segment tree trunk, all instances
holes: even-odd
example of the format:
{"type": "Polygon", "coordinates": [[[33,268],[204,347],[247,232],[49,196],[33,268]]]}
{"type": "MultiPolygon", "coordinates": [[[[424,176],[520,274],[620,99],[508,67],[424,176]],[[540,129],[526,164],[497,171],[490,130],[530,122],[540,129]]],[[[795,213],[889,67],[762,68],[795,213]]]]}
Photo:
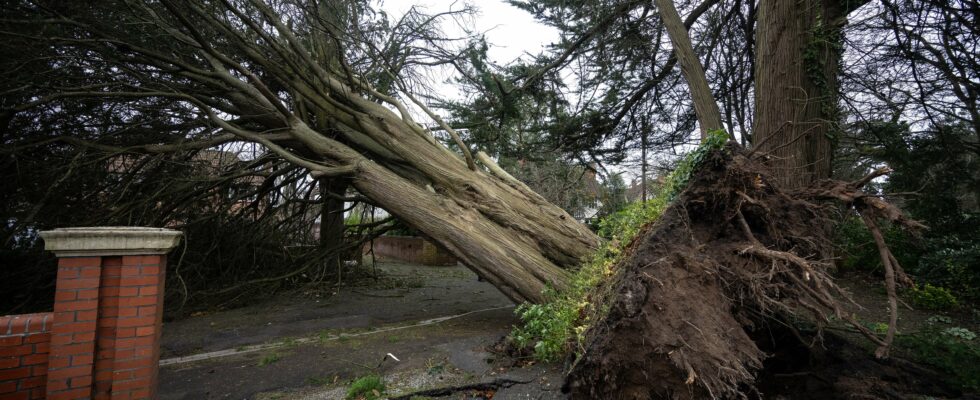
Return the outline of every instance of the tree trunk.
{"type": "Polygon", "coordinates": [[[703,67],[695,52],[687,31],[674,5],[672,0],[654,0],[674,48],[674,53],[680,63],[683,75],[689,87],[700,128],[701,140],[705,140],[709,131],[723,129],[719,108],[710,90],[703,67]]]}
{"type": "Polygon", "coordinates": [[[838,74],[842,49],[841,32],[847,13],[864,3],[860,1],[848,2],[837,0],[808,0],[796,1],[762,0],[758,6],[756,53],[755,119],[752,140],[758,152],[770,155],[770,162],[780,182],[787,188],[803,188],[815,181],[830,177],[832,152],[835,141],[838,118],[838,74]]]}
{"type": "Polygon", "coordinates": [[[341,250],[345,244],[346,225],[344,215],[345,203],[342,198],[346,193],[348,186],[347,180],[342,178],[322,178],[318,181],[322,201],[320,218],[319,241],[321,251],[332,252],[324,261],[325,272],[334,271],[339,271],[343,264],[346,252],[341,250]]]}

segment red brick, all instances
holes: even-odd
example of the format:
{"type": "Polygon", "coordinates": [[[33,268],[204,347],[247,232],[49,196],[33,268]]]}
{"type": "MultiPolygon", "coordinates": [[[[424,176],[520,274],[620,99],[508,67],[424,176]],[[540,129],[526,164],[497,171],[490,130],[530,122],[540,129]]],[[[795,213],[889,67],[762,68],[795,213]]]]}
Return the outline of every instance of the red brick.
{"type": "Polygon", "coordinates": [[[139,295],[139,288],[137,287],[122,287],[120,288],[119,289],[119,294],[117,294],[121,297],[131,297],[139,295]]]}
{"type": "Polygon", "coordinates": [[[48,379],[46,388],[51,391],[59,391],[66,390],[70,388],[70,383],[68,379],[48,379]]]}
{"type": "Polygon", "coordinates": [[[55,304],[56,310],[60,312],[65,311],[92,310],[97,309],[98,305],[98,299],[89,299],[87,300],[80,300],[60,302],[55,304]]]}
{"type": "Polygon", "coordinates": [[[123,256],[108,256],[103,258],[102,263],[102,267],[118,267],[123,265],[123,256]]]}
{"type": "Polygon", "coordinates": [[[119,270],[117,267],[116,269],[106,270],[103,271],[103,275],[101,278],[101,287],[116,287],[120,286],[121,278],[119,274],[119,270]]]}
{"type": "Polygon", "coordinates": [[[116,349],[136,349],[141,347],[154,345],[155,337],[136,337],[134,338],[121,338],[116,341],[116,349]]]}
{"type": "Polygon", "coordinates": [[[127,277],[123,279],[122,284],[126,286],[135,286],[154,285],[158,285],[160,282],[160,276],[137,276],[135,277],[127,277]]]}
{"type": "MultiPolygon", "coordinates": [[[[149,357],[153,356],[155,350],[157,350],[157,347],[151,346],[144,347],[140,347],[135,349],[135,353],[134,358],[145,357],[149,357]]],[[[150,339],[155,339],[153,338],[147,338],[150,339]]]]}
{"type": "Polygon", "coordinates": [[[30,400],[30,392],[17,392],[15,393],[0,394],[0,400],[30,400]]]}
{"type": "Polygon", "coordinates": [[[72,357],[71,364],[72,366],[89,365],[94,364],[94,356],[90,354],[88,355],[77,355],[72,357]]]}
{"type": "Polygon", "coordinates": [[[79,269],[79,276],[85,278],[99,278],[101,271],[101,267],[84,267],[79,269]]]}
{"type": "Polygon", "coordinates": [[[19,346],[5,347],[0,347],[0,357],[22,356],[33,352],[32,346],[28,345],[23,345],[19,346]]]}
{"type": "Polygon", "coordinates": [[[23,378],[26,378],[30,376],[30,367],[19,367],[19,368],[0,370],[0,381],[15,380],[23,378]]]}
{"type": "Polygon", "coordinates": [[[4,357],[0,358],[0,369],[7,369],[14,368],[20,366],[20,361],[21,357],[17,356],[10,357],[4,357]]]}
{"type": "Polygon", "coordinates": [[[130,380],[135,377],[134,370],[112,370],[112,378],[113,382],[117,382],[121,381],[130,380]]]}
{"type": "Polygon", "coordinates": [[[132,256],[122,256],[122,264],[126,266],[141,265],[156,265],[161,263],[162,259],[161,255],[136,255],[132,256]]]}
{"type": "Polygon", "coordinates": [[[117,348],[115,351],[115,359],[119,360],[123,360],[128,359],[135,357],[135,350],[131,349],[121,349],[117,348]]]}
{"type": "Polygon", "coordinates": [[[21,358],[22,365],[34,365],[47,363],[48,358],[48,354],[32,354],[30,355],[26,355],[21,358]]]}
{"type": "Polygon", "coordinates": [[[50,333],[36,333],[24,337],[23,343],[35,343],[50,342],[50,333]]]}
{"type": "Polygon", "coordinates": [[[0,382],[0,394],[13,392],[17,390],[18,385],[18,381],[3,381],[5,382],[0,382]]]}
{"type": "Polygon", "coordinates": [[[77,290],[57,290],[55,293],[55,302],[70,301],[75,300],[79,297],[77,296],[78,292],[77,290]]]}
{"type": "Polygon", "coordinates": [[[64,368],[70,366],[70,357],[66,356],[56,356],[54,357],[49,357],[48,363],[48,367],[52,369],[64,368]]]}
{"type": "Polygon", "coordinates": [[[46,363],[44,364],[36,365],[31,367],[31,376],[35,377],[44,376],[48,373],[47,372],[48,368],[46,363]]]}
{"type": "Polygon", "coordinates": [[[71,379],[70,386],[74,388],[91,386],[92,382],[92,375],[87,375],[71,379]]]}
{"type": "Polygon", "coordinates": [[[47,341],[41,342],[34,345],[34,352],[37,353],[49,353],[50,347],[50,335],[47,335],[47,341]]]}
{"type": "MultiPolygon", "coordinates": [[[[138,315],[144,315],[139,313],[138,311],[146,307],[123,307],[118,309],[118,316],[123,317],[134,317],[138,315]]],[[[150,306],[150,308],[155,308],[155,306],[150,306]]]]}
{"type": "Polygon", "coordinates": [[[87,399],[91,397],[91,388],[79,388],[77,389],[72,389],[64,391],[54,392],[52,393],[49,388],[49,393],[46,400],[70,400],[87,399]]]}
{"type": "Polygon", "coordinates": [[[139,288],[139,295],[142,296],[154,296],[158,294],[159,290],[158,286],[147,286],[139,288]]]}
{"type": "Polygon", "coordinates": [[[99,293],[98,289],[78,289],[76,291],[78,299],[95,299],[99,297],[99,293]]]}
{"type": "Polygon", "coordinates": [[[158,264],[153,266],[147,265],[142,266],[140,270],[141,274],[146,275],[158,275],[160,272],[160,264],[158,264]]]}
{"type": "MultiPolygon", "coordinates": [[[[64,333],[87,332],[96,330],[96,321],[86,321],[84,322],[55,322],[54,326],[52,330],[55,335],[64,333]]],[[[52,338],[52,342],[54,342],[54,338],[52,338]]]]}
{"type": "Polygon", "coordinates": [[[118,307],[120,304],[120,297],[104,297],[100,299],[100,306],[104,309],[118,307]]]}
{"type": "MultiPolygon", "coordinates": [[[[76,289],[86,289],[97,288],[99,284],[99,278],[93,278],[62,279],[59,278],[56,284],[58,288],[63,290],[76,289]]],[[[56,302],[55,307],[57,311],[58,304],[56,302]]]]}
{"type": "Polygon", "coordinates": [[[27,389],[39,387],[44,387],[46,378],[42,376],[35,376],[37,377],[32,377],[20,380],[20,389],[27,389]]]}
{"type": "Polygon", "coordinates": [[[118,371],[135,370],[146,371],[150,371],[153,366],[157,364],[152,357],[148,357],[136,359],[121,361],[115,361],[113,364],[113,368],[118,371]]]}
{"type": "Polygon", "coordinates": [[[19,335],[13,335],[9,336],[0,336],[0,346],[18,346],[22,344],[23,340],[23,336],[19,335]]]}
{"type": "Polygon", "coordinates": [[[98,318],[98,311],[94,309],[92,310],[81,310],[76,312],[75,317],[75,321],[81,322],[94,321],[98,318]]]}
{"type": "Polygon", "coordinates": [[[156,327],[154,326],[147,326],[145,327],[140,327],[136,328],[136,333],[135,331],[136,336],[149,336],[154,335],[156,331],[156,327]]]}
{"type": "Polygon", "coordinates": [[[137,329],[132,327],[129,327],[125,328],[121,328],[117,329],[116,333],[116,337],[119,338],[129,338],[137,336],[137,329]]]}
{"type": "Polygon", "coordinates": [[[91,365],[86,365],[82,366],[71,367],[54,370],[48,370],[48,376],[49,382],[56,380],[67,379],[82,376],[91,375],[91,365]]]}
{"type": "Polygon", "coordinates": [[[106,349],[115,347],[115,338],[111,335],[102,336],[97,338],[97,345],[99,349],[106,349]]]}
{"type": "Polygon", "coordinates": [[[30,398],[33,399],[38,400],[42,400],[46,398],[46,391],[44,387],[42,387],[44,386],[32,389],[30,398]]]}
{"type": "Polygon", "coordinates": [[[149,388],[140,388],[142,389],[137,389],[132,391],[130,394],[132,399],[150,399],[151,397],[149,388]]]}
{"type": "Polygon", "coordinates": [[[79,332],[81,333],[76,333],[72,335],[72,343],[81,343],[94,342],[96,337],[95,332],[79,332]]]}
{"type": "Polygon", "coordinates": [[[80,274],[79,267],[59,267],[57,270],[57,279],[60,280],[74,279],[78,278],[80,274]]]}
{"type": "Polygon", "coordinates": [[[122,381],[118,381],[114,382],[113,387],[113,391],[125,391],[128,389],[138,389],[147,388],[150,383],[150,377],[140,377],[134,379],[122,381]]]}
{"type": "Polygon", "coordinates": [[[105,370],[101,370],[96,372],[95,377],[96,381],[99,382],[107,382],[111,381],[112,375],[112,371],[111,369],[107,369],[105,370]]]}
{"type": "Polygon", "coordinates": [[[119,306],[123,307],[142,306],[153,305],[158,303],[158,298],[154,297],[123,297],[119,299],[119,306]]]}
{"type": "Polygon", "coordinates": [[[60,257],[58,260],[58,267],[100,267],[102,263],[102,257],[97,256],[93,257],[60,257]]]}
{"type": "Polygon", "coordinates": [[[88,343],[82,343],[59,346],[51,350],[59,356],[64,356],[86,354],[92,354],[94,347],[94,343],[90,342],[88,343]]]}

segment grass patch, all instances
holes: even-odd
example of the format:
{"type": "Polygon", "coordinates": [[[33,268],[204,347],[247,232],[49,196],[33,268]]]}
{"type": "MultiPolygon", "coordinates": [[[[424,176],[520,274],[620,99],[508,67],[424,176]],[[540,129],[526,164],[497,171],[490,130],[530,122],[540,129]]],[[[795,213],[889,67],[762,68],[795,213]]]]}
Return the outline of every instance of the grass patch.
{"type": "Polygon", "coordinates": [[[659,218],[670,203],[686,186],[694,170],[710,152],[722,149],[729,136],[723,131],[712,131],[702,145],[685,157],[668,177],[657,196],[646,202],[636,202],[605,218],[599,224],[599,235],[605,239],[602,245],[573,275],[568,289],[561,293],[547,288],[545,294],[547,302],[540,304],[523,303],[515,310],[523,324],[512,331],[511,338],[520,348],[533,346],[535,358],[544,361],[558,361],[572,351],[582,352],[578,347],[591,323],[600,320],[607,311],[604,300],[609,293],[603,293],[602,283],[614,274],[615,267],[622,259],[626,246],[633,240],[643,227],[659,218]]]}
{"type": "Polygon", "coordinates": [[[352,382],[347,392],[346,400],[372,400],[381,399],[385,392],[385,386],[381,377],[377,375],[369,375],[359,378],[352,382]]]}
{"type": "Polygon", "coordinates": [[[262,367],[270,365],[279,361],[281,358],[280,354],[276,353],[271,353],[266,355],[258,362],[258,366],[262,367]]]}

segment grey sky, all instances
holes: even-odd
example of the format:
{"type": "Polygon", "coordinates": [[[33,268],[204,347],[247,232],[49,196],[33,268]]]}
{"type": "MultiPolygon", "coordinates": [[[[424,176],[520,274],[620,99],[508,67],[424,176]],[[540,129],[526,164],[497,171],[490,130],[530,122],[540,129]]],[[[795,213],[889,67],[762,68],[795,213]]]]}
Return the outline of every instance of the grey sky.
{"type": "Polygon", "coordinates": [[[414,5],[424,9],[429,12],[438,12],[461,8],[465,4],[470,4],[479,10],[479,14],[473,19],[470,29],[476,32],[486,32],[486,36],[492,47],[488,53],[489,58],[498,64],[505,64],[527,53],[536,54],[542,51],[546,45],[559,40],[558,31],[551,27],[538,23],[529,13],[512,6],[501,0],[464,1],[460,0],[385,0],[381,9],[396,17],[402,15],[414,5]]]}

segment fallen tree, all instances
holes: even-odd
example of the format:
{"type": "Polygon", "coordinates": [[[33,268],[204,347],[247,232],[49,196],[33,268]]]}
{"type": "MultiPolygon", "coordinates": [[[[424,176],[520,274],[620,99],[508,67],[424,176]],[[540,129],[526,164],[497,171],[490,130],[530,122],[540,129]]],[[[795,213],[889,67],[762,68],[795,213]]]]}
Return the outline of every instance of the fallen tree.
{"type": "MultiPolygon", "coordinates": [[[[324,2],[242,0],[145,3],[131,0],[90,3],[72,3],[38,0],[11,5],[1,22],[4,54],[9,54],[1,69],[10,90],[5,91],[0,121],[21,131],[19,146],[62,144],[67,147],[98,147],[106,142],[155,145],[154,137],[132,137],[134,127],[173,130],[177,124],[187,137],[172,146],[177,149],[207,148],[235,142],[256,142],[269,150],[267,154],[308,170],[313,178],[346,179],[364,198],[429,236],[516,302],[541,301],[545,287],[565,288],[569,270],[598,245],[598,237],[562,209],[550,203],[496,165],[489,156],[469,149],[456,132],[409,92],[396,64],[438,45],[438,18],[411,14],[389,31],[406,30],[404,36],[380,37],[391,32],[358,20],[338,22],[324,2]],[[405,101],[415,103],[438,125],[430,129],[415,121],[405,101]],[[56,85],[39,85],[18,75],[27,65],[56,85]],[[391,54],[371,49],[396,40],[405,51],[391,54]],[[80,104],[103,104],[81,115],[72,114],[80,104]],[[144,119],[152,111],[163,112],[168,118],[144,119]],[[451,136],[455,150],[436,137],[451,136]],[[41,120],[56,128],[39,129],[41,120]],[[89,128],[81,130],[71,124],[75,121],[89,128]],[[62,131],[78,133],[60,137],[62,131]]],[[[332,7],[349,8],[353,14],[365,7],[361,2],[332,2],[332,7]]]]}
{"type": "Polygon", "coordinates": [[[897,208],[861,191],[861,187],[888,170],[879,170],[857,182],[823,181],[807,189],[785,191],[773,177],[763,155],[751,154],[731,141],[724,149],[709,153],[690,177],[688,185],[655,222],[645,226],[613,269],[613,277],[593,291],[597,312],[584,336],[583,353],[573,361],[565,386],[577,398],[731,398],[750,391],[766,355],[752,339],[752,330],[775,321],[792,328],[791,317],[805,317],[825,324],[835,318],[846,321],[879,346],[877,356],[884,357],[893,338],[897,316],[896,283],[909,281],[882,240],[877,241],[886,273],[891,316],[888,333],[881,339],[843,311],[842,302],[849,298],[829,276],[833,256],[830,238],[834,214],[841,210],[859,213],[877,240],[881,238],[877,223],[883,219],[917,231],[923,226],[905,218],[897,208]]]}

